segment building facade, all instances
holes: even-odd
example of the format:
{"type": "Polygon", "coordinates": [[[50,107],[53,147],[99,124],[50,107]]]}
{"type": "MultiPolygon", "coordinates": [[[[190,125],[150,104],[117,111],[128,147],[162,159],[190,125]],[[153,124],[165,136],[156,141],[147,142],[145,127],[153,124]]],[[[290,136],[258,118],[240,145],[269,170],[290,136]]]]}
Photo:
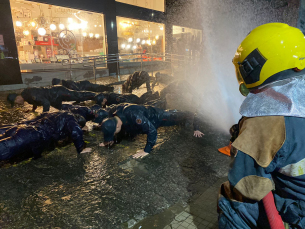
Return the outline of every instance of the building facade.
{"type": "Polygon", "coordinates": [[[92,65],[92,59],[100,63],[99,76],[118,74],[118,65],[115,60],[139,61],[138,54],[142,53],[141,60],[146,53],[152,53],[163,54],[169,52],[181,55],[188,55],[196,50],[196,46],[200,45],[202,41],[202,31],[199,24],[192,24],[179,20],[174,20],[175,16],[167,13],[173,11],[167,6],[165,0],[76,0],[72,1],[62,0],[2,0],[0,4],[0,16],[5,23],[0,23],[0,85],[8,85],[7,90],[17,88],[10,86],[18,84],[28,85],[32,82],[44,80],[46,85],[50,82],[52,77],[66,78],[73,73],[75,77],[72,79],[92,78],[92,73],[85,68],[92,65]],[[132,60],[131,55],[134,55],[132,60]]]}

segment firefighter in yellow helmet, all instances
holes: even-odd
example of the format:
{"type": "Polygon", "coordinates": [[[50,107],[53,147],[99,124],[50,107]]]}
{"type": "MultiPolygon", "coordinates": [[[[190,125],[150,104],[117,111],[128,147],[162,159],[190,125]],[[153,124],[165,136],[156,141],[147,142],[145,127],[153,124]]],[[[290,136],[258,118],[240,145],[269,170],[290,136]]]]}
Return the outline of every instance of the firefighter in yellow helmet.
{"type": "Polygon", "coordinates": [[[258,27],[251,31],[239,46],[233,60],[241,93],[246,96],[239,113],[244,117],[239,126],[239,135],[232,145],[231,155],[233,159],[232,165],[228,175],[228,181],[222,184],[218,201],[219,221],[219,228],[240,228],[244,229],[253,228],[305,228],[305,110],[305,46],[304,34],[298,29],[282,23],[270,23],[258,27]]]}

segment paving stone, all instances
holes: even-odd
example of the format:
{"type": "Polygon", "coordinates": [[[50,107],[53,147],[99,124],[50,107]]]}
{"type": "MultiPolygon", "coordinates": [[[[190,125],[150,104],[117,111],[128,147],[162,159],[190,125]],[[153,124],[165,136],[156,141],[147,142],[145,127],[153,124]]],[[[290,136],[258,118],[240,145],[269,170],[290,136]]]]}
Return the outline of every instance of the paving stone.
{"type": "Polygon", "coordinates": [[[197,228],[194,224],[190,224],[187,228],[188,229],[197,229],[197,228]]]}
{"type": "Polygon", "coordinates": [[[186,229],[190,224],[185,221],[182,223],[181,222],[181,226],[184,226],[186,229]]]}

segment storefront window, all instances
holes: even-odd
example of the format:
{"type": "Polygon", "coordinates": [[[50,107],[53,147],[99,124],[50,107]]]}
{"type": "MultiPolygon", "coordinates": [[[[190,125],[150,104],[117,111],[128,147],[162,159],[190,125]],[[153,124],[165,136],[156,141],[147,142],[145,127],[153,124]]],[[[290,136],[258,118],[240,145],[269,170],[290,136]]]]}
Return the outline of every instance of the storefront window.
{"type": "Polygon", "coordinates": [[[173,26],[173,53],[181,55],[190,55],[194,56],[195,55],[199,55],[201,50],[202,44],[202,30],[193,29],[184,27],[177,26],[173,26]]]}
{"type": "Polygon", "coordinates": [[[165,4],[164,0],[116,0],[116,1],[124,3],[141,7],[151,9],[158,11],[164,12],[165,4]]]}
{"type": "Polygon", "coordinates": [[[104,19],[103,14],[89,12],[63,7],[38,3],[30,1],[18,0],[10,0],[12,14],[20,64],[21,69],[42,68],[47,68],[62,65],[62,61],[68,59],[75,63],[82,63],[82,57],[105,55],[105,44],[104,19]]]}
{"type": "Polygon", "coordinates": [[[165,49],[164,40],[164,24],[157,23],[138,20],[131,19],[127,18],[117,17],[118,38],[119,54],[142,53],[149,53],[160,54],[164,53],[165,49]]]}

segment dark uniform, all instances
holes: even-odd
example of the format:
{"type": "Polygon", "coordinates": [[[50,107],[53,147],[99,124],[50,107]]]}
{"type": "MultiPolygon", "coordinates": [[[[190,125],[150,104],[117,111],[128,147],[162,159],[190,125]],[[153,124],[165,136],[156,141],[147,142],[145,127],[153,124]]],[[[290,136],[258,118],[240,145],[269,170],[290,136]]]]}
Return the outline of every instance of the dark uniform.
{"type": "MultiPolygon", "coordinates": [[[[86,119],[86,121],[90,121],[94,119],[95,117],[93,110],[91,108],[84,106],[75,105],[67,104],[63,104],[62,106],[62,110],[65,110],[71,112],[71,113],[80,115],[86,119]]],[[[99,108],[101,107],[99,106],[98,106],[99,108]]]]}
{"type": "MultiPolygon", "coordinates": [[[[114,88],[112,87],[98,84],[94,84],[86,80],[80,81],[75,81],[77,82],[70,80],[62,80],[62,86],[63,86],[69,89],[77,91],[86,91],[101,92],[110,91],[108,92],[113,92],[114,88]]],[[[55,85],[59,84],[60,80],[55,78],[52,80],[52,84],[55,85]]]]}
{"type": "Polygon", "coordinates": [[[72,139],[76,148],[78,153],[79,153],[85,148],[85,144],[83,140],[83,133],[81,128],[79,124],[80,120],[70,113],[61,111],[62,112],[48,113],[44,113],[40,118],[33,120],[21,125],[15,126],[11,128],[6,130],[6,132],[1,135],[0,139],[0,160],[6,160],[18,154],[27,153],[33,153],[35,157],[39,157],[45,148],[52,145],[58,141],[68,138],[72,139]]]}
{"type": "Polygon", "coordinates": [[[148,73],[144,71],[139,71],[141,72],[135,72],[127,78],[126,82],[122,85],[123,92],[126,93],[132,93],[133,90],[140,87],[142,84],[146,83],[147,91],[151,91],[150,86],[150,77],[148,73]]]}
{"type": "MultiPolygon", "coordinates": [[[[126,133],[132,136],[136,136],[138,134],[147,134],[147,142],[144,151],[148,153],[151,151],[156,142],[157,138],[157,129],[162,126],[170,126],[175,125],[189,121],[193,115],[189,112],[182,112],[174,110],[170,111],[167,111],[149,106],[142,106],[130,104],[122,104],[124,105],[119,105],[109,110],[109,117],[117,116],[123,121],[122,130],[126,133]]],[[[196,116],[193,125],[195,130],[199,130],[198,120],[196,116]]]]}
{"type": "Polygon", "coordinates": [[[62,103],[62,101],[76,101],[81,102],[79,101],[93,100],[96,95],[95,93],[82,91],[81,92],[70,90],[62,86],[55,86],[51,87],[31,88],[24,89],[21,94],[21,95],[26,102],[33,105],[33,110],[36,110],[37,106],[43,106],[43,112],[49,111],[50,107],[51,106],[52,106],[58,109],[61,109],[62,103]]]}
{"type": "Polygon", "coordinates": [[[136,96],[138,95],[131,94],[127,94],[107,93],[101,93],[95,97],[95,101],[99,106],[102,102],[104,98],[108,100],[107,101],[106,105],[110,106],[110,105],[114,104],[127,103],[139,104],[143,104],[151,100],[153,100],[159,98],[159,96],[158,92],[154,94],[150,91],[148,92],[147,92],[140,97],[136,96]]]}
{"type": "Polygon", "coordinates": [[[197,94],[195,89],[191,84],[184,80],[178,80],[171,83],[163,89],[162,89],[160,93],[160,97],[161,99],[165,99],[167,94],[175,94],[180,95],[184,93],[189,93],[194,96],[195,96],[196,98],[197,94]]]}
{"type": "Polygon", "coordinates": [[[153,84],[152,83],[152,88],[156,87],[155,86],[160,84],[160,83],[164,84],[168,84],[172,82],[174,79],[175,78],[167,74],[162,74],[164,73],[157,72],[155,75],[155,80],[153,84]]]}

